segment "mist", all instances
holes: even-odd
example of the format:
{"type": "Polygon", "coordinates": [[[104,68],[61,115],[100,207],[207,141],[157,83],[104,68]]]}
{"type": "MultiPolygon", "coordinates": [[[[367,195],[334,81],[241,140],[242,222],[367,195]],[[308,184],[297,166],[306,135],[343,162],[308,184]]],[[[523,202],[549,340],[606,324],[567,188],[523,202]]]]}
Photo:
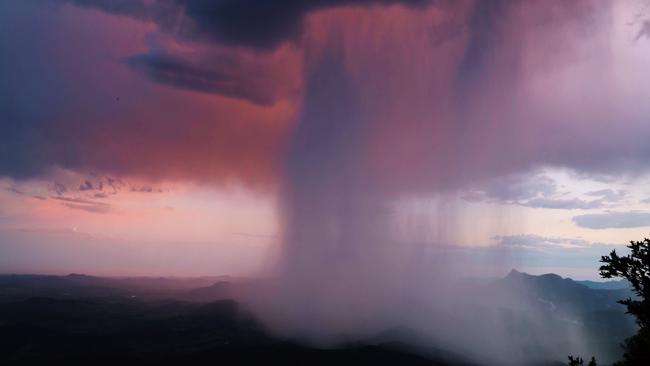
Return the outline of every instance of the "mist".
{"type": "Polygon", "coordinates": [[[475,258],[455,245],[451,230],[471,230],[473,222],[450,222],[446,211],[454,210],[452,196],[478,182],[541,166],[559,166],[595,174],[616,172],[616,166],[638,165],[648,150],[631,135],[648,129],[642,124],[648,108],[636,103],[646,88],[626,83],[627,72],[639,72],[641,78],[649,75],[619,50],[635,46],[621,34],[621,4],[585,1],[521,2],[439,2],[425,9],[402,6],[334,9],[313,13],[306,22],[304,95],[286,153],[281,193],[282,252],[276,273],[279,285],[263,302],[261,311],[278,332],[326,347],[393,329],[407,329],[420,345],[447,348],[481,364],[518,365],[550,360],[564,360],[568,353],[588,352],[580,324],[549,322],[545,299],[531,299],[516,279],[497,286],[479,279],[498,273],[504,275],[515,265],[506,248],[495,248],[492,256],[475,258]],[[405,199],[430,200],[433,214],[414,213],[399,203],[405,199]]]}

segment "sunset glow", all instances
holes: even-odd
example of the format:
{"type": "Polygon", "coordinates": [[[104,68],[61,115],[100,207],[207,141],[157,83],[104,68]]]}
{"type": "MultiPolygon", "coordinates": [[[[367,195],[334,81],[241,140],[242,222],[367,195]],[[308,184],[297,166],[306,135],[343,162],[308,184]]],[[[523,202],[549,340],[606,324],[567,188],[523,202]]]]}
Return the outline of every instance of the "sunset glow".
{"type": "Polygon", "coordinates": [[[296,225],[310,231],[330,225],[337,200],[375,201],[364,209],[390,212],[381,227],[401,245],[507,249],[512,259],[494,272],[507,272],[512,266],[540,274],[549,270],[580,278],[596,277],[594,261],[602,247],[616,247],[649,230],[650,216],[647,157],[650,44],[636,2],[527,2],[498,6],[468,0],[431,6],[425,1],[341,2],[292,5],[285,15],[251,28],[223,19],[215,26],[199,15],[205,3],[135,1],[113,6],[109,1],[41,1],[4,2],[0,7],[0,26],[2,135],[0,139],[0,271],[5,272],[128,274],[146,275],[263,274],[296,233],[296,225]],[[338,123],[312,121],[339,117],[338,123]]]}

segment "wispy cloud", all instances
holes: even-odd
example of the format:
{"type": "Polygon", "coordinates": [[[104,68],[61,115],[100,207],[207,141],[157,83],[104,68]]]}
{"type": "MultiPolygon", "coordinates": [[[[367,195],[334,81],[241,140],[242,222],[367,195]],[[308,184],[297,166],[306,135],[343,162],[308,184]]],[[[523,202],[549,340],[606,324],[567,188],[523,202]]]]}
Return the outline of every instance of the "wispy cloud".
{"type": "Polygon", "coordinates": [[[112,205],[104,202],[100,202],[83,198],[76,197],[72,197],[52,196],[51,199],[62,201],[62,205],[69,208],[74,209],[82,210],[87,212],[104,214],[108,213],[114,209],[112,205]]]}
{"type": "Polygon", "coordinates": [[[100,205],[96,204],[93,205],[85,204],[63,203],[63,206],[73,209],[83,210],[84,211],[94,213],[104,214],[108,213],[112,210],[111,206],[100,205]]]}
{"type": "Polygon", "coordinates": [[[6,190],[14,194],[21,196],[25,196],[39,200],[47,200],[47,197],[43,196],[39,194],[31,194],[24,191],[20,189],[18,189],[14,187],[7,187],[6,190]]]}
{"type": "Polygon", "coordinates": [[[614,190],[609,188],[590,192],[586,193],[587,196],[599,197],[601,200],[611,202],[617,202],[625,197],[625,192],[622,190],[614,190]]]}
{"type": "Polygon", "coordinates": [[[581,215],[573,217],[573,220],[578,226],[591,229],[627,228],[643,227],[650,226],[650,213],[646,212],[629,211],[627,212],[613,212],[581,215]]]}
{"type": "Polygon", "coordinates": [[[650,20],[645,20],[642,24],[635,38],[635,42],[645,37],[646,38],[650,38],[650,20]]]}
{"type": "Polygon", "coordinates": [[[496,236],[491,239],[495,240],[499,245],[510,247],[535,248],[582,248],[591,246],[593,244],[583,239],[560,237],[549,237],[532,234],[521,234],[519,235],[512,235],[496,236]]]}
{"type": "Polygon", "coordinates": [[[570,199],[551,198],[541,197],[522,202],[518,202],[518,204],[526,207],[556,209],[588,209],[599,208],[603,206],[603,200],[600,199],[588,201],[576,198],[570,199]]]}
{"type": "Polygon", "coordinates": [[[612,249],[620,253],[628,252],[622,243],[605,243],[591,242],[580,238],[570,237],[552,237],[533,234],[521,234],[519,235],[510,235],[496,236],[492,238],[496,242],[496,246],[488,247],[495,251],[502,249],[502,255],[511,259],[515,267],[536,271],[560,271],[564,269],[574,273],[581,272],[580,277],[596,277],[598,273],[599,261],[602,255],[608,254],[612,249]]]}
{"type": "Polygon", "coordinates": [[[12,187],[7,187],[6,190],[15,194],[20,195],[24,195],[24,192],[16,188],[12,187]]]}
{"type": "Polygon", "coordinates": [[[528,175],[524,174],[516,174],[488,182],[483,188],[468,192],[462,198],[470,202],[491,202],[535,208],[556,209],[591,209],[604,207],[605,202],[615,202],[621,199],[625,194],[621,191],[615,191],[611,189],[589,192],[587,196],[596,198],[588,200],[575,197],[567,198],[558,191],[558,184],[554,179],[543,174],[528,175]]]}
{"type": "Polygon", "coordinates": [[[68,228],[54,228],[32,227],[21,227],[17,228],[5,228],[0,230],[5,231],[13,231],[32,234],[38,234],[60,236],[74,236],[88,238],[95,238],[95,236],[89,233],[80,230],[76,227],[68,228]]]}

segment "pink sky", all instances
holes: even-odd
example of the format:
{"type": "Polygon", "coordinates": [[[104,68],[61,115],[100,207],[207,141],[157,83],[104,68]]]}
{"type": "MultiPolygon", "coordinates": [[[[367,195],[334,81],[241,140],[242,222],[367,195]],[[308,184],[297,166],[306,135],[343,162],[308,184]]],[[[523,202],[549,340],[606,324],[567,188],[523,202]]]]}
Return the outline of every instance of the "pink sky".
{"type": "MultiPolygon", "coordinates": [[[[526,1],[495,5],[471,0],[439,5],[418,1],[350,1],[333,6],[317,1],[282,8],[243,12],[242,19],[208,19],[190,5],[163,7],[159,1],[133,2],[121,9],[105,2],[39,1],[1,4],[0,14],[0,76],[6,80],[0,88],[0,125],[5,132],[0,144],[0,272],[89,273],[112,275],[163,275],[256,274],[268,268],[282,247],[297,237],[317,241],[339,232],[352,217],[340,210],[392,213],[380,226],[398,242],[443,245],[514,247],[516,260],[508,264],[540,272],[550,270],[585,278],[597,275],[590,263],[600,250],[642,237],[650,225],[650,191],[646,191],[649,153],[650,40],[644,31],[645,9],[634,2],[526,1]]],[[[373,241],[364,228],[346,233],[373,241]]],[[[224,1],[218,11],[235,11],[236,3],[224,1]]]]}

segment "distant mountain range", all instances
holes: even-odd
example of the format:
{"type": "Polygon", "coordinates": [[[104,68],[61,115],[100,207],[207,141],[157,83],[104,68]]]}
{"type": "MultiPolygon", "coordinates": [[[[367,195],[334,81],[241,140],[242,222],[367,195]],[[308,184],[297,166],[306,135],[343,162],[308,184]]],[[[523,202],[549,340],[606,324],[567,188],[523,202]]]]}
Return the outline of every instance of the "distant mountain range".
{"type": "Polygon", "coordinates": [[[98,277],[75,273],[64,276],[44,275],[30,275],[16,274],[0,275],[0,302],[5,301],[30,298],[36,296],[58,298],[67,298],[126,297],[151,299],[160,298],[181,298],[195,290],[221,283],[228,283],[234,279],[224,276],[188,278],[162,277],[144,277],[122,278],[98,277]]]}
{"type": "MultiPolygon", "coordinates": [[[[67,276],[21,275],[0,275],[0,364],[49,363],[107,363],[170,364],[219,360],[231,364],[252,364],[274,362],[294,364],[324,364],[375,363],[409,365],[468,365],[472,363],[452,352],[416,343],[417,334],[408,329],[395,329],[333,349],[326,350],[307,347],[288,340],[274,338],[239,302],[261,285],[255,282],[219,277],[187,278],[107,278],[72,274],[67,276]]],[[[620,354],[620,342],[637,330],[633,320],[616,301],[633,295],[624,281],[599,282],[576,281],[553,274],[534,276],[512,270],[508,277],[467,286],[480,297],[503,298],[504,304],[512,313],[512,331],[515,336],[530,337],[532,329],[520,326],[516,309],[536,309],[543,318],[539,331],[552,337],[558,329],[573,329],[590,335],[588,347],[597,351],[603,365],[616,359],[620,354]],[[522,294],[520,303],[506,303],[509,293],[522,294]]],[[[566,342],[558,336],[558,347],[564,347],[566,342]]],[[[458,308],[458,315],[471,310],[458,308]]]]}
{"type": "Polygon", "coordinates": [[[623,280],[611,281],[602,281],[604,282],[586,280],[582,281],[575,281],[575,282],[583,285],[593,289],[606,290],[616,290],[629,289],[631,284],[627,281],[622,279],[623,280]]]}

